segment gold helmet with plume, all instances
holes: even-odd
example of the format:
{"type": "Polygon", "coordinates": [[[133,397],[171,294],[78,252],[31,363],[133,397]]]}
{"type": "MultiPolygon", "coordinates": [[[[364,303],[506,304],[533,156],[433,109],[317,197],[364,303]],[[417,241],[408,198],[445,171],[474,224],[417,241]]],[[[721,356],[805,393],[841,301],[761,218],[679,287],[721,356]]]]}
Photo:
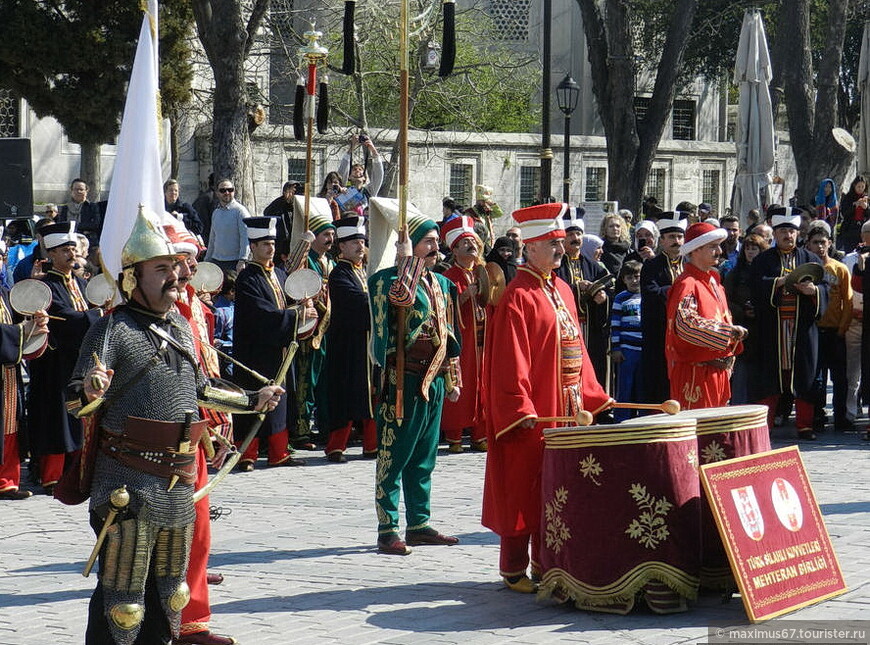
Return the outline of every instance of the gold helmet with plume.
{"type": "Polygon", "coordinates": [[[139,263],[161,257],[173,257],[182,255],[167,238],[145,215],[144,206],[140,204],[137,216],[131,233],[122,250],[121,256],[122,272],[122,279],[121,290],[128,297],[136,287],[137,282],[134,272],[134,266],[139,263]]]}

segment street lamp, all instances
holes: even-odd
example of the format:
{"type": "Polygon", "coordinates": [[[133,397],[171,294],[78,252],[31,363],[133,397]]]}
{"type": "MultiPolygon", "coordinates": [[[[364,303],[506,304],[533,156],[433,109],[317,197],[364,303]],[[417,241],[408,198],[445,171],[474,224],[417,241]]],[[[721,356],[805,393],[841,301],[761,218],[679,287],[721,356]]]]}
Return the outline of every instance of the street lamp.
{"type": "Polygon", "coordinates": [[[580,87],[568,73],[559,84],[556,89],[556,94],[558,106],[565,116],[564,137],[563,190],[563,202],[569,203],[569,190],[571,182],[570,175],[570,165],[569,161],[570,151],[570,117],[576,108],[579,100],[580,87]]]}

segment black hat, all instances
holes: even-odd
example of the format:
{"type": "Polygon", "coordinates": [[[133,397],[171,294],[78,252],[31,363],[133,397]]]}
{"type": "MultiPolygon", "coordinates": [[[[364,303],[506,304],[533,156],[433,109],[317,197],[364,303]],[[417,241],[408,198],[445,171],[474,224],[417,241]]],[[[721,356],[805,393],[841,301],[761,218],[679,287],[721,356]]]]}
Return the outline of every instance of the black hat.
{"type": "Polygon", "coordinates": [[[78,242],[77,236],[75,230],[75,221],[70,221],[43,227],[40,232],[43,237],[43,243],[46,249],[51,249],[69,245],[75,246],[78,242]]]}
{"type": "Polygon", "coordinates": [[[767,214],[771,219],[771,224],[773,229],[782,228],[790,228],[799,229],[801,224],[801,217],[802,211],[798,208],[779,206],[773,206],[768,209],[767,214]]]}
{"type": "Polygon", "coordinates": [[[336,222],[336,238],[338,242],[360,239],[367,240],[366,227],[366,221],[364,217],[356,216],[351,216],[342,218],[336,222]]]}
{"type": "Polygon", "coordinates": [[[247,227],[247,234],[249,242],[255,242],[267,240],[276,240],[277,230],[276,219],[272,217],[251,217],[242,219],[247,227]]]}

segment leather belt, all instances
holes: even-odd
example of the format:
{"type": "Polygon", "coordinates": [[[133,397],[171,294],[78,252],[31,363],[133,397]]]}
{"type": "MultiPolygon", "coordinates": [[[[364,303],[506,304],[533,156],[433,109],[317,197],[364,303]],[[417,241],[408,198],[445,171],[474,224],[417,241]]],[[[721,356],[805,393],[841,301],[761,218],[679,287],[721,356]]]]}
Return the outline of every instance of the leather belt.
{"type": "Polygon", "coordinates": [[[735,360],[735,356],[731,356],[724,358],[714,359],[694,364],[696,365],[710,367],[721,370],[727,370],[733,368],[735,360]]]}
{"type": "Polygon", "coordinates": [[[104,454],[135,470],[167,479],[177,476],[182,483],[191,484],[195,482],[197,473],[196,462],[196,451],[201,437],[207,427],[207,421],[197,421],[190,425],[190,448],[188,452],[178,452],[171,447],[178,446],[184,427],[183,423],[160,421],[128,416],[123,433],[119,434],[107,431],[101,432],[100,449],[104,454]]]}

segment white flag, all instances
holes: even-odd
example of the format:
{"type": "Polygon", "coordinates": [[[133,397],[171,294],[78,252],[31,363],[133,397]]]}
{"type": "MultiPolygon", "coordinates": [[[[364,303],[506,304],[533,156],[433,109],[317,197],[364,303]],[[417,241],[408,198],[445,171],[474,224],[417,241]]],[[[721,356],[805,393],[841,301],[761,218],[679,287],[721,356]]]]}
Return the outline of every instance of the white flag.
{"type": "Polygon", "coordinates": [[[159,129],[160,112],[159,108],[158,61],[158,13],[157,0],[148,0],[141,28],[117,144],[115,163],[107,209],[100,241],[103,270],[112,280],[116,280],[121,270],[121,252],[132,230],[140,204],[144,205],[146,214],[153,214],[155,224],[159,226],[164,208],[159,129]]]}

